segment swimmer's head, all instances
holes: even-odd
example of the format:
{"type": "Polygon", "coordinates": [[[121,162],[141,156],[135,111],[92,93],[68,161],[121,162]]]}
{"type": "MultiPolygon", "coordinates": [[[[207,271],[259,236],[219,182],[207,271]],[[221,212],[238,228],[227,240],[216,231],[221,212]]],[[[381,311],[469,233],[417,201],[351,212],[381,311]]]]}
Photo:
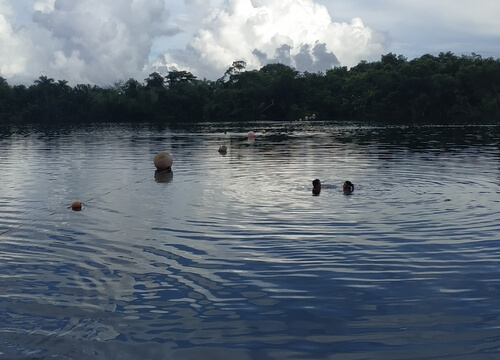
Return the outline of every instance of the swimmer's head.
{"type": "Polygon", "coordinates": [[[345,181],[343,185],[343,189],[344,193],[351,193],[354,189],[354,185],[349,181],[345,181]]]}
{"type": "Polygon", "coordinates": [[[313,195],[319,195],[319,194],[321,190],[321,183],[319,179],[316,179],[312,181],[313,189],[312,188],[313,195]]]}

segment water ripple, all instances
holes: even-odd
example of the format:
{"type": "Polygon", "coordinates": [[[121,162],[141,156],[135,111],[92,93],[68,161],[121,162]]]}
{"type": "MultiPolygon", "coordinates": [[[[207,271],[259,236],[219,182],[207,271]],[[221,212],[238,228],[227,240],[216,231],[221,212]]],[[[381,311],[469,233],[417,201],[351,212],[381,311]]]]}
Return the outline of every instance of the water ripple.
{"type": "Polygon", "coordinates": [[[232,358],[285,358],[492,359],[500,352],[498,264],[500,260],[498,237],[500,157],[498,128],[341,126],[319,123],[302,127],[252,123],[257,136],[255,143],[246,140],[247,129],[213,126],[196,132],[162,131],[114,126],[58,132],[13,133],[0,138],[0,280],[0,357],[41,359],[232,358]],[[155,177],[151,158],[159,151],[170,151],[174,157],[174,172],[167,180],[155,177]],[[320,196],[311,195],[311,180],[319,177],[323,185],[320,196]],[[357,187],[352,195],[342,194],[342,182],[351,179],[357,187]],[[75,198],[84,201],[84,210],[76,213],[67,208],[75,198]],[[225,157],[216,151],[222,142],[229,147],[225,157]]]}

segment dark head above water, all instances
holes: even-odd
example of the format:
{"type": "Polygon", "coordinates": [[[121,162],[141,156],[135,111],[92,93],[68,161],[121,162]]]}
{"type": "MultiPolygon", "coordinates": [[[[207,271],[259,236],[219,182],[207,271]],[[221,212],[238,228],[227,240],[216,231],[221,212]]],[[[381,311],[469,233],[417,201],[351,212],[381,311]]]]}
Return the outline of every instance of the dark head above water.
{"type": "Polygon", "coordinates": [[[226,154],[227,152],[227,146],[225,145],[221,145],[218,150],[219,153],[222,154],[226,154]]]}
{"type": "Polygon", "coordinates": [[[349,194],[353,192],[354,190],[354,185],[349,181],[345,181],[343,185],[343,189],[344,193],[349,194]]]}
{"type": "Polygon", "coordinates": [[[319,195],[319,194],[321,191],[321,183],[319,179],[316,179],[312,181],[313,188],[312,191],[313,195],[319,195]]]}

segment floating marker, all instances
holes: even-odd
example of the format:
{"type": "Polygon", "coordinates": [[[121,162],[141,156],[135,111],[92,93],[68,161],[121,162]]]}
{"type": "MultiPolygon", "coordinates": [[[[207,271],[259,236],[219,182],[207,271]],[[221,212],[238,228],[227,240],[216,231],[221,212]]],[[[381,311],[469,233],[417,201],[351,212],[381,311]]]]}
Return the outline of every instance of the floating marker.
{"type": "Polygon", "coordinates": [[[169,153],[165,152],[159,152],[154,158],[154,164],[158,171],[162,171],[171,170],[171,165],[172,167],[173,161],[172,157],[169,153]]]}
{"type": "Polygon", "coordinates": [[[81,211],[82,209],[82,202],[78,201],[73,201],[71,205],[71,209],[74,211],[81,211]]]}

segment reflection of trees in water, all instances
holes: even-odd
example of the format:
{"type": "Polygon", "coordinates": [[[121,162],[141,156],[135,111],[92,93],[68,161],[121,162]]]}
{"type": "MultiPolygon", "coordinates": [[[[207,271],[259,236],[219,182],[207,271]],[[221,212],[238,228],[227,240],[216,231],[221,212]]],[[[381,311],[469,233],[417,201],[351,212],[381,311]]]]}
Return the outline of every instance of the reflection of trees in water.
{"type": "Polygon", "coordinates": [[[379,143],[381,146],[386,145],[397,145],[416,151],[421,150],[438,149],[447,150],[467,146],[489,145],[498,143],[500,138],[500,128],[497,126],[430,126],[409,126],[367,127],[349,128],[344,131],[338,130],[335,134],[336,139],[342,143],[354,143],[360,145],[371,143],[379,143]]]}
{"type": "Polygon", "coordinates": [[[454,151],[463,147],[493,145],[500,143],[500,127],[492,126],[384,126],[363,125],[355,126],[335,125],[322,122],[298,123],[264,122],[251,122],[243,130],[236,124],[234,128],[228,123],[224,129],[227,134],[220,133],[212,147],[216,151],[221,144],[226,144],[228,148],[228,157],[233,161],[244,161],[259,158],[263,160],[276,157],[286,161],[300,162],[302,158],[323,161],[354,161],[358,157],[364,157],[363,153],[377,148],[377,156],[381,159],[390,160],[395,158],[394,151],[400,152],[405,149],[415,152],[423,152],[435,150],[444,151],[454,151]],[[248,143],[247,134],[250,129],[256,133],[256,140],[248,143]]]}

